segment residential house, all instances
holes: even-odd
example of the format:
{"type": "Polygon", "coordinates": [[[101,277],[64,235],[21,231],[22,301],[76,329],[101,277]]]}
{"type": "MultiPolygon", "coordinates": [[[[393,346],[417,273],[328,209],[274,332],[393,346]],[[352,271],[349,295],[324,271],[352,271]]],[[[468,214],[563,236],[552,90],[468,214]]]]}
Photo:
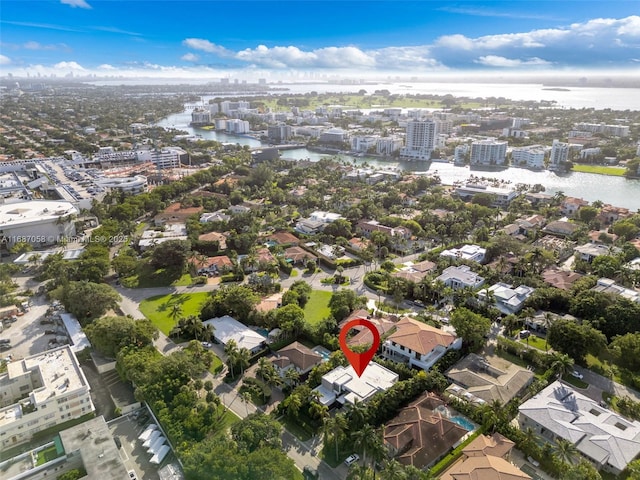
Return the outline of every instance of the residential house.
{"type": "Polygon", "coordinates": [[[540,192],[529,192],[525,194],[525,198],[532,206],[545,205],[550,204],[553,199],[553,195],[547,194],[540,192]]]}
{"type": "Polygon", "coordinates": [[[199,220],[201,223],[224,222],[228,222],[232,217],[226,213],[225,214],[225,210],[219,210],[215,212],[205,213],[201,215],[199,220]]]}
{"type": "Polygon", "coordinates": [[[566,440],[573,444],[579,453],[599,468],[618,476],[640,452],[640,422],[630,420],[615,412],[601,406],[599,402],[582,395],[560,381],[556,381],[530,399],[520,405],[518,419],[522,429],[532,428],[542,440],[552,443],[560,439],[566,440]]]}
{"type": "Polygon", "coordinates": [[[381,224],[375,220],[361,220],[356,226],[356,232],[364,237],[369,238],[374,231],[377,231],[392,237],[400,237],[406,239],[411,239],[411,231],[405,227],[390,227],[381,224]]]}
{"type": "Polygon", "coordinates": [[[588,232],[589,241],[593,244],[613,244],[618,238],[618,236],[605,230],[592,230],[588,232]]]}
{"type": "Polygon", "coordinates": [[[462,339],[452,334],[405,316],[396,325],[396,331],[385,340],[382,346],[382,355],[394,361],[408,364],[413,367],[429,370],[447,351],[460,349],[462,345],[462,339]]]}
{"type": "Polygon", "coordinates": [[[354,251],[359,252],[365,250],[369,246],[370,242],[366,239],[358,238],[359,237],[354,237],[348,240],[349,245],[354,251]]]}
{"type": "Polygon", "coordinates": [[[566,216],[574,216],[582,206],[586,206],[589,205],[589,202],[583,199],[574,197],[566,197],[562,202],[560,206],[560,210],[562,214],[566,216]]]}
{"type": "Polygon", "coordinates": [[[449,410],[441,399],[431,393],[427,393],[403,409],[390,421],[385,425],[383,433],[383,441],[390,453],[400,464],[413,466],[421,469],[432,465],[448,452],[460,444],[469,432],[463,427],[449,418],[449,410]]]}
{"type": "Polygon", "coordinates": [[[421,262],[409,265],[403,268],[399,271],[393,273],[392,276],[398,278],[402,278],[411,282],[418,283],[422,281],[425,277],[436,269],[437,265],[433,262],[426,260],[421,262]]]}
{"type": "Polygon", "coordinates": [[[300,233],[310,235],[314,235],[320,233],[326,224],[325,222],[309,219],[300,219],[295,226],[295,230],[300,233]]]}
{"type": "Polygon", "coordinates": [[[310,373],[311,369],[322,362],[323,357],[297,341],[281,349],[276,352],[276,357],[270,361],[277,369],[281,377],[284,378],[287,370],[293,369],[297,371],[300,376],[310,373]]]}
{"type": "Polygon", "coordinates": [[[633,214],[627,208],[617,207],[607,204],[602,207],[596,219],[598,220],[603,224],[611,224],[621,219],[627,218],[633,214]]]}
{"type": "Polygon", "coordinates": [[[169,224],[184,224],[191,216],[202,212],[203,207],[191,207],[183,208],[180,203],[174,203],[167,207],[164,211],[158,214],[154,218],[154,222],[155,226],[161,226],[169,224]]]}
{"type": "Polygon", "coordinates": [[[443,282],[445,286],[452,288],[454,291],[466,287],[474,289],[478,288],[483,285],[485,279],[472,271],[470,267],[466,265],[460,266],[451,266],[446,268],[441,275],[436,278],[434,282],[443,282]]]}
{"type": "Polygon", "coordinates": [[[299,239],[294,235],[290,233],[285,231],[281,231],[268,236],[266,239],[269,242],[273,243],[274,245],[287,246],[294,246],[299,244],[299,239]]]}
{"type": "Polygon", "coordinates": [[[164,242],[172,240],[188,240],[186,224],[172,223],[170,224],[165,224],[162,230],[145,230],[142,234],[140,240],[138,241],[138,245],[141,250],[145,250],[164,242]]]}
{"type": "Polygon", "coordinates": [[[194,258],[188,261],[192,265],[199,275],[216,275],[225,273],[233,269],[233,263],[229,257],[225,255],[208,257],[202,259],[194,258]]]}
{"type": "Polygon", "coordinates": [[[567,221],[561,220],[550,222],[541,230],[546,233],[564,237],[568,237],[572,236],[575,232],[579,230],[580,226],[574,223],[567,221]]]}
{"type": "Polygon", "coordinates": [[[496,187],[475,183],[470,183],[456,188],[455,191],[460,198],[465,201],[470,201],[476,194],[490,194],[493,198],[493,206],[507,207],[518,195],[518,191],[511,188],[496,187]]]}
{"type": "MultiPolygon", "coordinates": [[[[368,311],[360,309],[355,311],[338,325],[340,329],[350,321],[354,319],[363,319],[368,318],[377,330],[381,338],[395,327],[397,324],[386,317],[376,318],[370,318],[368,311]]],[[[353,335],[347,337],[346,343],[350,347],[372,345],[373,343],[373,334],[370,329],[363,326],[355,326],[350,329],[355,332],[353,335]]]]}
{"type": "Polygon", "coordinates": [[[374,362],[370,362],[360,378],[351,366],[346,367],[340,366],[330,371],[322,377],[321,385],[313,390],[320,395],[319,402],[323,405],[330,407],[336,402],[342,405],[348,403],[365,402],[378,392],[386,391],[399,380],[398,374],[374,362]]]}
{"type": "Polygon", "coordinates": [[[232,215],[245,214],[250,212],[251,210],[252,209],[248,206],[240,204],[241,205],[230,205],[228,209],[228,210],[232,215]]]}
{"type": "Polygon", "coordinates": [[[217,232],[210,232],[199,235],[198,241],[203,242],[218,242],[218,250],[226,250],[227,246],[226,244],[227,238],[225,234],[217,232]]]}
{"type": "Polygon", "coordinates": [[[553,266],[542,271],[541,275],[544,282],[552,286],[566,291],[570,290],[574,282],[585,276],[577,272],[562,270],[557,267],[553,266]]]}
{"type": "Polygon", "coordinates": [[[621,250],[616,247],[600,244],[587,243],[580,246],[575,247],[574,251],[580,259],[589,263],[592,263],[594,259],[600,256],[605,255],[613,255],[619,252],[621,250]]]}
{"type": "Polygon", "coordinates": [[[445,250],[443,250],[440,254],[441,257],[446,257],[477,262],[477,263],[481,263],[484,261],[486,253],[486,249],[477,245],[463,245],[462,247],[445,250]]]}
{"type": "Polygon", "coordinates": [[[534,377],[534,373],[497,356],[481,356],[471,353],[459,361],[444,374],[456,384],[447,389],[448,393],[460,398],[467,398],[467,393],[487,403],[497,400],[504,405],[519,394],[530,384],[534,377]]]}
{"type": "Polygon", "coordinates": [[[501,282],[498,282],[487,289],[479,290],[478,295],[480,302],[491,302],[498,310],[506,315],[518,313],[524,306],[525,301],[532,295],[535,290],[531,287],[525,285],[521,285],[514,289],[512,286],[501,282]]]}
{"type": "Polygon", "coordinates": [[[630,289],[618,284],[616,284],[614,280],[606,278],[599,278],[596,285],[592,290],[600,292],[618,295],[631,301],[636,303],[640,303],[640,291],[630,289]]]}
{"type": "Polygon", "coordinates": [[[294,265],[304,265],[308,260],[312,260],[317,262],[317,258],[318,257],[298,246],[294,246],[287,248],[284,252],[284,257],[286,261],[294,265]]]}
{"type": "Polygon", "coordinates": [[[214,339],[218,342],[225,346],[230,340],[234,340],[238,348],[245,348],[253,354],[257,353],[266,347],[266,338],[230,316],[226,315],[225,316],[210,319],[203,322],[204,325],[212,325],[214,329],[214,339]]]}
{"type": "Polygon", "coordinates": [[[515,465],[509,461],[510,453],[515,444],[511,441],[497,432],[490,436],[480,435],[462,450],[462,457],[453,464],[440,476],[440,480],[529,480],[532,478],[522,471],[515,465]]]}

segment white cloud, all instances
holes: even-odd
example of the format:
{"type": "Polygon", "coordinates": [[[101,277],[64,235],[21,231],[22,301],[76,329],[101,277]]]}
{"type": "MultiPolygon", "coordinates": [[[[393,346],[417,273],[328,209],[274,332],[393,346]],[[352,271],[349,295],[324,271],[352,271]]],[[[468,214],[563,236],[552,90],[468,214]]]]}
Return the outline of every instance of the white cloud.
{"type": "Polygon", "coordinates": [[[115,67],[109,64],[102,64],[97,67],[100,70],[104,70],[113,71],[117,70],[115,67]]]}
{"type": "Polygon", "coordinates": [[[8,57],[4,55],[0,54],[0,65],[7,65],[11,63],[11,59],[8,57]]]}
{"type": "Polygon", "coordinates": [[[187,38],[182,43],[183,45],[195,50],[198,50],[223,56],[231,53],[226,49],[213,43],[208,40],[204,39],[192,38],[187,38]]]}
{"type": "Polygon", "coordinates": [[[552,63],[536,57],[530,58],[526,60],[515,59],[511,59],[500,56],[492,55],[488,55],[486,56],[482,56],[473,61],[476,63],[481,64],[486,66],[511,68],[523,66],[547,66],[552,63]]]}
{"type": "Polygon", "coordinates": [[[65,61],[55,64],[54,67],[55,69],[68,70],[86,71],[86,69],[76,62],[74,61],[65,61]]]}
{"type": "Polygon", "coordinates": [[[84,0],[60,0],[62,4],[68,5],[74,8],[79,7],[77,8],[90,9],[93,8],[84,0]]]}
{"type": "Polygon", "coordinates": [[[195,54],[191,53],[187,53],[181,57],[181,60],[186,61],[192,62],[196,62],[199,60],[199,56],[195,54]]]}
{"type": "Polygon", "coordinates": [[[277,46],[269,48],[263,44],[254,49],[247,49],[237,52],[234,58],[251,64],[273,68],[337,68],[360,67],[373,67],[376,63],[374,57],[355,47],[328,47],[310,51],[306,51],[294,46],[277,46]]]}
{"type": "Polygon", "coordinates": [[[22,48],[29,50],[41,50],[45,51],[64,50],[69,51],[71,50],[67,45],[62,43],[58,44],[42,44],[38,42],[34,41],[28,41],[22,45],[22,48]]]}

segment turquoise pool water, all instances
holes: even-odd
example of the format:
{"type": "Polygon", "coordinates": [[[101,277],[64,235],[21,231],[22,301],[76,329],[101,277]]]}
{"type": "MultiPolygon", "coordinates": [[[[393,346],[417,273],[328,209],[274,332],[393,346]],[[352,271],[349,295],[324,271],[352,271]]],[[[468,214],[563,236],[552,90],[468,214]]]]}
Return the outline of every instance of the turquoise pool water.
{"type": "Polygon", "coordinates": [[[455,423],[456,423],[468,431],[472,431],[475,429],[475,425],[464,417],[460,416],[454,416],[449,419],[450,420],[455,423]]]}
{"type": "Polygon", "coordinates": [[[268,337],[268,335],[269,331],[265,329],[261,328],[257,328],[256,331],[257,333],[266,338],[268,337]]]}

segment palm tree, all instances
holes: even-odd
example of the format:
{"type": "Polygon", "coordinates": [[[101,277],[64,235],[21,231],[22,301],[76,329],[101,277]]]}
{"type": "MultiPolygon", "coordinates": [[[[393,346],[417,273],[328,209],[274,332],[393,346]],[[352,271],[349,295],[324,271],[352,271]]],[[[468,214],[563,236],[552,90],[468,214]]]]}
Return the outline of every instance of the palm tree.
{"type": "Polygon", "coordinates": [[[298,384],[300,376],[299,372],[294,368],[290,368],[286,370],[285,375],[285,379],[290,386],[294,387],[298,384]]]}
{"type": "Polygon", "coordinates": [[[403,480],[407,478],[407,476],[404,468],[398,461],[394,460],[389,460],[384,462],[383,467],[380,478],[383,480],[403,480]]]}
{"type": "Polygon", "coordinates": [[[556,316],[550,312],[546,312],[544,315],[542,324],[545,329],[545,351],[548,351],[548,331],[550,327],[555,320],[556,316]]]}
{"type": "Polygon", "coordinates": [[[316,418],[324,421],[325,418],[329,416],[328,407],[319,403],[320,402],[312,401],[309,410],[309,414],[312,418],[316,418]]]}
{"type": "Polygon", "coordinates": [[[328,436],[331,436],[335,445],[335,458],[338,459],[339,455],[339,444],[345,437],[348,426],[346,418],[342,414],[338,414],[333,417],[327,417],[324,421],[324,428],[326,432],[325,445],[327,441],[328,436]]]}
{"type": "Polygon", "coordinates": [[[224,352],[227,357],[227,364],[231,371],[231,376],[234,377],[234,370],[233,368],[237,360],[238,353],[239,351],[235,340],[231,339],[227,343],[224,348],[224,352]]]}
{"type": "Polygon", "coordinates": [[[375,457],[379,452],[378,444],[382,443],[374,427],[369,424],[365,424],[361,429],[353,432],[351,436],[354,442],[354,446],[363,454],[363,462],[366,466],[368,456],[372,456],[372,462],[375,461],[375,457]]]}
{"type": "Polygon", "coordinates": [[[266,382],[266,377],[270,376],[269,375],[269,366],[273,367],[273,363],[272,365],[265,357],[261,357],[258,362],[258,366],[256,370],[256,375],[258,375],[262,380],[266,382]]]}
{"type": "Polygon", "coordinates": [[[555,454],[561,461],[565,463],[572,464],[574,461],[578,453],[577,449],[573,443],[565,439],[559,438],[561,439],[556,440],[555,454]]]}
{"type": "Polygon", "coordinates": [[[251,394],[249,390],[246,390],[240,393],[240,397],[241,401],[245,404],[246,412],[247,417],[248,415],[248,405],[251,400],[251,394]]]}
{"type": "Polygon", "coordinates": [[[367,409],[365,404],[355,399],[353,403],[349,404],[346,411],[346,417],[349,419],[350,427],[354,431],[365,425],[367,409]]]}
{"type": "Polygon", "coordinates": [[[573,370],[574,365],[574,361],[569,355],[565,354],[558,354],[554,356],[554,360],[551,365],[551,368],[555,371],[559,378],[563,378],[563,375],[571,373],[573,370]]]}
{"type": "Polygon", "coordinates": [[[182,307],[180,303],[174,302],[176,303],[171,304],[171,308],[170,315],[175,324],[177,324],[177,320],[182,316],[183,311],[182,307]]]}
{"type": "Polygon", "coordinates": [[[242,375],[244,373],[244,369],[248,367],[250,365],[250,361],[251,355],[248,349],[247,349],[243,347],[238,350],[237,358],[236,356],[237,364],[240,366],[241,372],[242,375]]]}

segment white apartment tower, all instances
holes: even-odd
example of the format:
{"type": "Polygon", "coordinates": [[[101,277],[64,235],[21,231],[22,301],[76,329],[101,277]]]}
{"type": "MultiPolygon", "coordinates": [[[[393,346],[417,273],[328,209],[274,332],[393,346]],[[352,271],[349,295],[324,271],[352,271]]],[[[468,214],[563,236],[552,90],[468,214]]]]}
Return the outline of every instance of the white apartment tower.
{"type": "Polygon", "coordinates": [[[474,141],[471,146],[470,163],[472,165],[490,166],[495,165],[504,165],[506,162],[507,141],[498,141],[491,139],[486,140],[474,141]]]}
{"type": "Polygon", "coordinates": [[[570,144],[562,142],[554,138],[552,146],[549,163],[549,170],[558,170],[563,168],[563,166],[568,160],[570,144]]]}
{"type": "Polygon", "coordinates": [[[406,158],[424,161],[429,161],[431,158],[431,154],[434,149],[437,136],[437,123],[431,120],[416,121],[407,122],[406,133],[405,146],[401,151],[401,156],[406,158]]]}

